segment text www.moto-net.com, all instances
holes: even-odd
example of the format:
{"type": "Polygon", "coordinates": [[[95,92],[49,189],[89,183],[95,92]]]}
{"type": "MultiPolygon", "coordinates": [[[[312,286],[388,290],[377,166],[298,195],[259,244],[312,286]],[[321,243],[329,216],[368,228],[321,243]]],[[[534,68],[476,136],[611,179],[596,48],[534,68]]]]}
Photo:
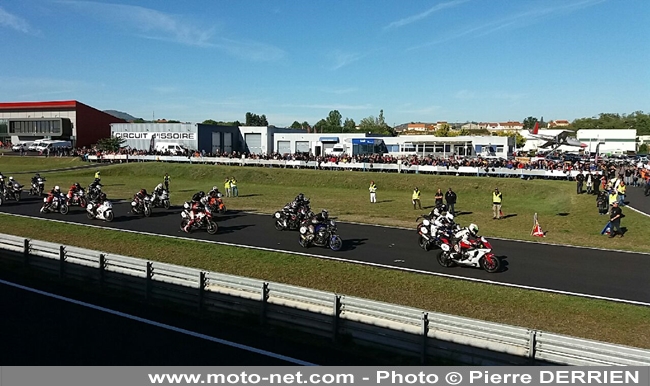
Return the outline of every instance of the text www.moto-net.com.
{"type": "Polygon", "coordinates": [[[268,374],[268,376],[252,373],[240,372],[242,373],[220,374],[148,374],[149,379],[152,384],[257,384],[261,382],[276,384],[354,384],[354,374],[313,374],[305,375],[300,372],[284,374],[268,374]]]}

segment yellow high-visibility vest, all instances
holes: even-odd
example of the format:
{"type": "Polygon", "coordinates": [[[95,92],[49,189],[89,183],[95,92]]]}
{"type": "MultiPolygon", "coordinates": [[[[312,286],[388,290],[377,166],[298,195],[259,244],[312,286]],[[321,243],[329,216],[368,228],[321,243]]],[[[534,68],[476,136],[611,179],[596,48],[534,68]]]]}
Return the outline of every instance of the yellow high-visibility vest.
{"type": "Polygon", "coordinates": [[[225,186],[226,189],[230,189],[231,185],[229,180],[227,181],[226,181],[224,186],[225,186]]]}
{"type": "Polygon", "coordinates": [[[371,184],[369,188],[369,190],[371,193],[375,193],[377,189],[376,184],[371,184]]]}
{"type": "Polygon", "coordinates": [[[420,199],[420,196],[421,192],[419,190],[417,191],[414,190],[412,197],[413,200],[420,199]]]}
{"type": "Polygon", "coordinates": [[[610,194],[609,195],[609,204],[612,205],[613,203],[618,201],[617,193],[612,193],[610,194]]]}
{"type": "Polygon", "coordinates": [[[502,201],[502,194],[500,191],[498,194],[494,192],[493,193],[493,203],[495,203],[500,204],[502,201]]]}
{"type": "Polygon", "coordinates": [[[626,185],[619,185],[618,189],[616,190],[618,190],[618,194],[625,195],[626,191],[626,185]]]}
{"type": "Polygon", "coordinates": [[[234,178],[230,180],[230,186],[232,187],[236,187],[236,181],[237,183],[236,178],[235,180],[234,178]]]}

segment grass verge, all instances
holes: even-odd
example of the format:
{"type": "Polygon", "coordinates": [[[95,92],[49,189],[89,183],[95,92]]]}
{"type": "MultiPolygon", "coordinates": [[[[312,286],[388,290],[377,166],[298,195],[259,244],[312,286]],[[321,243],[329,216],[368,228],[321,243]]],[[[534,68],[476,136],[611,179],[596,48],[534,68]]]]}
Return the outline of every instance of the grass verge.
{"type": "Polygon", "coordinates": [[[650,318],[650,308],[476,283],[355,265],[348,263],[334,262],[292,255],[149,236],[63,224],[52,225],[48,222],[14,217],[1,214],[0,232],[10,234],[164,262],[194,267],[207,270],[273,281],[415,307],[423,309],[598,340],[650,349],[650,336],[647,332],[650,318]]]}
{"type": "Polygon", "coordinates": [[[49,170],[75,167],[89,165],[76,157],[53,157],[15,156],[5,156],[3,153],[0,157],[0,171],[7,177],[11,173],[49,170]]]}

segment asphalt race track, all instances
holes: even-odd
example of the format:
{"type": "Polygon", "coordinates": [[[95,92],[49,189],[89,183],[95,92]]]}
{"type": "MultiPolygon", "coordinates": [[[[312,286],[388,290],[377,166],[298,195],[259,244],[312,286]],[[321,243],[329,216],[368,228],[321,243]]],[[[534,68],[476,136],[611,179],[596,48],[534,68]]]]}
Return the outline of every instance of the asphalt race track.
{"type": "Polygon", "coordinates": [[[505,259],[505,268],[502,272],[490,274],[480,269],[454,267],[445,269],[437,263],[434,252],[426,252],[419,248],[415,231],[365,225],[339,223],[339,233],[344,241],[343,250],[335,252],[328,249],[315,247],[304,249],[298,245],[297,232],[274,230],[272,217],[234,211],[218,218],[219,232],[211,237],[204,230],[188,234],[179,229],[180,209],[155,208],[150,218],[129,215],[130,205],[126,203],[114,203],[115,220],[111,223],[87,219],[84,210],[73,206],[67,215],[55,214],[39,214],[42,200],[24,195],[20,204],[10,201],[0,206],[2,212],[120,229],[259,247],[282,251],[306,253],[366,264],[374,264],[402,269],[413,270],[504,284],[640,303],[650,306],[650,287],[647,280],[650,269],[650,254],[622,252],[501,240],[491,240],[495,253],[505,259]]]}

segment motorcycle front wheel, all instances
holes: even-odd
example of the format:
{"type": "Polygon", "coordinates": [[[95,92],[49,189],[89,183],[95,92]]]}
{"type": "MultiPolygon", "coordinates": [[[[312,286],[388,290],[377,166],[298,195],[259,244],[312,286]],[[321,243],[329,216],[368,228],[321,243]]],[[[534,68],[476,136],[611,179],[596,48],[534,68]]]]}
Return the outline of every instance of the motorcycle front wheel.
{"type": "Polygon", "coordinates": [[[428,240],[427,240],[421,235],[419,235],[418,241],[419,245],[423,250],[428,251],[429,249],[428,240]]]}
{"type": "Polygon", "coordinates": [[[309,247],[309,243],[306,239],[301,236],[299,238],[299,242],[300,246],[304,248],[308,248],[309,247]]]}
{"type": "Polygon", "coordinates": [[[330,241],[330,249],[334,251],[339,251],[342,247],[343,243],[341,238],[338,236],[334,236],[330,241]]]}
{"type": "Polygon", "coordinates": [[[285,230],[284,229],[284,227],[281,221],[282,220],[276,220],[275,223],[275,229],[279,231],[285,230]]]}
{"type": "Polygon", "coordinates": [[[207,224],[207,233],[211,235],[213,235],[217,233],[218,231],[218,225],[213,221],[209,221],[207,224]]]}
{"type": "Polygon", "coordinates": [[[144,216],[146,217],[150,217],[150,216],[152,212],[150,207],[149,206],[145,206],[144,209],[144,216]]]}
{"type": "Polygon", "coordinates": [[[114,218],[114,215],[112,211],[108,211],[108,212],[104,214],[105,219],[107,222],[111,222],[114,218]]]}
{"type": "Polygon", "coordinates": [[[16,202],[20,202],[21,196],[21,194],[20,193],[16,193],[15,196],[15,198],[16,202]]]}
{"type": "Polygon", "coordinates": [[[483,269],[489,273],[494,273],[499,271],[501,266],[501,262],[499,258],[495,256],[490,257],[492,258],[486,258],[485,256],[480,260],[480,264],[483,268],[483,269]]]}
{"type": "Polygon", "coordinates": [[[163,206],[167,211],[170,207],[170,201],[168,200],[164,200],[163,205],[163,206]]]}
{"type": "MultiPolygon", "coordinates": [[[[181,231],[185,231],[185,228],[189,222],[189,220],[187,219],[182,219],[181,224],[180,222],[180,227],[181,231]]],[[[191,232],[191,228],[189,231],[191,232]]]]}
{"type": "Polygon", "coordinates": [[[87,211],[86,214],[88,219],[93,220],[95,217],[92,213],[87,211]]]}
{"type": "Polygon", "coordinates": [[[436,257],[439,264],[444,267],[450,267],[454,265],[454,261],[450,258],[449,253],[441,250],[437,255],[436,257]]]}
{"type": "Polygon", "coordinates": [[[80,198],[79,200],[79,204],[82,208],[86,208],[87,204],[87,202],[85,198],[80,198]]]}
{"type": "Polygon", "coordinates": [[[66,215],[69,211],[69,207],[65,204],[61,204],[59,210],[61,214],[66,215]]]}

